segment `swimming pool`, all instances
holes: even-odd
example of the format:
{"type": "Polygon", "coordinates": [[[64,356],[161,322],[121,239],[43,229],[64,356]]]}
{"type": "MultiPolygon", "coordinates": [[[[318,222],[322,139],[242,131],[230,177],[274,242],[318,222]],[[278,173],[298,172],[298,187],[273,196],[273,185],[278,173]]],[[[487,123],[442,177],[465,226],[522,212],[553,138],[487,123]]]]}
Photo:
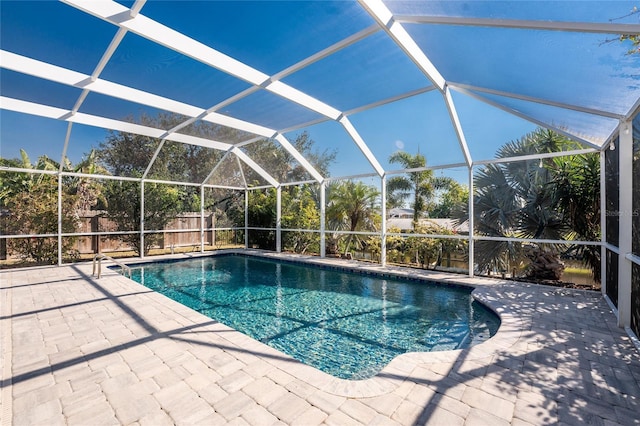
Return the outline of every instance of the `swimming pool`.
{"type": "Polygon", "coordinates": [[[405,352],[424,352],[465,348],[486,340],[495,334],[501,322],[495,314],[472,298],[471,289],[407,280],[384,278],[296,263],[239,255],[222,255],[185,260],[132,265],[132,279],[185,305],[308,364],[339,378],[360,379],[372,377],[395,357],[405,352]]]}

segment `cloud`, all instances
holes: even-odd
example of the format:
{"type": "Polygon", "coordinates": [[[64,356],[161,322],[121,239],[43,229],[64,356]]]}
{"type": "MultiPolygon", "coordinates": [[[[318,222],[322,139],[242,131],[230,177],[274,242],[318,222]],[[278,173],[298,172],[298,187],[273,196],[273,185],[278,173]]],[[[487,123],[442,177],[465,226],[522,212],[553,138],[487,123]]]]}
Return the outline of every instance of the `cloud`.
{"type": "Polygon", "coordinates": [[[397,149],[402,150],[404,149],[404,142],[400,140],[396,140],[394,143],[397,149]]]}

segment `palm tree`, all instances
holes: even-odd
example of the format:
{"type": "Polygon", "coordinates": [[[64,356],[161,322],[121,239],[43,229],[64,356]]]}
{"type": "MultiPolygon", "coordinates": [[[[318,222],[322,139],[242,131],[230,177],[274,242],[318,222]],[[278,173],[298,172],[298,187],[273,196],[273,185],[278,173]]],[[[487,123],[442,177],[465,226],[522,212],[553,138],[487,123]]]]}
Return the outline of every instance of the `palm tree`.
{"type": "MultiPolygon", "coordinates": [[[[356,182],[349,180],[329,186],[328,197],[327,218],[330,228],[336,230],[342,230],[347,229],[351,232],[366,230],[376,230],[376,225],[377,205],[379,193],[377,189],[361,182],[356,182]]],[[[349,250],[354,237],[359,242],[359,238],[353,234],[349,234],[344,249],[345,255],[349,250]]]]}
{"type": "MultiPolygon", "coordinates": [[[[474,181],[476,192],[474,200],[476,234],[489,236],[563,240],[577,237],[596,241],[599,228],[598,161],[581,155],[540,161],[521,161],[487,165],[476,174],[474,181]],[[576,212],[596,212],[587,219],[576,212]],[[582,180],[582,186],[576,186],[582,180]]],[[[476,262],[481,271],[496,267],[505,270],[510,265],[532,265],[531,261],[546,252],[545,256],[551,256],[553,264],[560,264],[559,247],[535,245],[512,242],[478,241],[476,245],[476,262]]],[[[497,158],[502,158],[574,148],[575,143],[550,130],[538,129],[518,140],[507,143],[497,153],[497,158]]],[[[594,258],[586,260],[594,269],[599,262],[594,258]]]]}
{"type": "MultiPolygon", "coordinates": [[[[40,183],[44,180],[51,180],[51,174],[12,172],[8,172],[0,175],[0,206],[7,199],[22,192],[28,192],[32,186],[40,183]]],[[[32,164],[30,158],[25,150],[20,149],[21,159],[5,159],[0,157],[0,165],[32,170],[53,171],[57,171],[59,167],[57,163],[45,155],[39,157],[36,164],[32,164]]]]}
{"type": "MultiPolygon", "coordinates": [[[[559,157],[547,162],[545,166],[551,170],[553,175],[550,185],[556,208],[562,212],[570,224],[571,229],[577,239],[597,242],[600,238],[600,192],[599,183],[600,175],[599,159],[597,155],[583,155],[577,156],[559,157]]],[[[599,246],[575,246],[575,254],[591,267],[593,277],[598,283],[600,280],[601,261],[600,263],[601,250],[599,246]]]]}
{"type": "MultiPolygon", "coordinates": [[[[389,199],[393,201],[394,207],[411,196],[413,196],[412,206],[414,213],[412,224],[414,231],[419,224],[420,217],[430,208],[437,189],[442,189],[447,188],[454,182],[453,179],[445,177],[434,177],[433,170],[421,170],[408,172],[406,176],[397,176],[390,179],[387,184],[387,188],[389,192],[389,199]]],[[[418,169],[426,167],[426,158],[420,153],[413,155],[403,151],[398,151],[390,156],[389,162],[402,165],[406,169],[418,169]]]]}

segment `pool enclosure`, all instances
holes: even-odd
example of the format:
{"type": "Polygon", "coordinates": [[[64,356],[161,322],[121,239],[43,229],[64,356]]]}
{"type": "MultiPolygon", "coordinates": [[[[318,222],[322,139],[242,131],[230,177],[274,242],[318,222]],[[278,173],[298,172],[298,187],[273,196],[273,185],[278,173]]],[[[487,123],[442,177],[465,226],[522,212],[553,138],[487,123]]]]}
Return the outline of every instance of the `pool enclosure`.
{"type": "MultiPolygon", "coordinates": [[[[59,264],[103,252],[203,251],[226,247],[247,247],[366,258],[381,264],[402,263],[411,238],[440,242],[433,255],[442,261],[444,242],[453,246],[455,270],[471,275],[486,271],[481,260],[489,248],[496,253],[490,266],[499,273],[517,275],[510,250],[543,246],[579,258],[589,251],[598,264],[603,294],[615,309],[619,324],[640,335],[640,23],[640,15],[634,1],[476,2],[440,1],[115,1],[71,0],[40,2],[2,0],[1,7],[1,248],[2,262],[21,257],[59,264]],[[565,197],[564,212],[584,229],[526,233],[517,228],[487,231],[506,215],[485,202],[511,203],[510,218],[522,225],[524,205],[537,207],[534,216],[552,222],[556,206],[503,194],[519,190],[512,181],[502,181],[502,192],[487,183],[489,176],[519,175],[519,184],[538,182],[541,189],[555,180],[537,182],[552,172],[561,177],[565,166],[584,188],[565,197]],[[437,216],[432,204],[430,227],[417,227],[422,218],[412,198],[420,186],[416,178],[431,184],[429,196],[442,207],[447,196],[438,183],[461,189],[465,202],[437,216]],[[366,197],[371,227],[335,220],[341,191],[366,197]],[[592,209],[577,203],[592,188],[592,209]],[[536,144],[517,144],[528,136],[543,138],[536,144]],[[408,220],[407,229],[398,228],[399,219],[408,220]],[[408,198],[404,205],[396,201],[400,193],[408,198]]],[[[416,251],[410,262],[432,264],[416,251]]]]}

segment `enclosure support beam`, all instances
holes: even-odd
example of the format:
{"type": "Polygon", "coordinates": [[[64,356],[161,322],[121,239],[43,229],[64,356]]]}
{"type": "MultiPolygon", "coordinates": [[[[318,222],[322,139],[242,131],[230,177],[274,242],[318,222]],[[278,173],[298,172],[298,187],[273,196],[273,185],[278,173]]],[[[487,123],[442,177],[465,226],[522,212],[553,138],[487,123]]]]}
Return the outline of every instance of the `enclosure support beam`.
{"type": "Polygon", "coordinates": [[[244,191],[245,196],[244,199],[244,216],[245,222],[244,224],[245,228],[244,237],[244,241],[245,249],[248,249],[249,245],[249,240],[248,231],[249,233],[248,224],[248,208],[249,204],[248,191],[246,188],[244,191]]]}
{"type": "Polygon", "coordinates": [[[607,207],[606,202],[606,176],[605,169],[606,165],[605,158],[605,151],[600,151],[600,216],[601,238],[601,272],[600,276],[601,286],[601,292],[604,298],[607,294],[607,277],[606,260],[607,256],[606,239],[606,211],[607,207]]]}
{"type": "Polygon", "coordinates": [[[140,258],[144,258],[145,255],[144,250],[144,239],[145,241],[144,233],[145,222],[144,220],[145,204],[144,200],[145,198],[145,183],[143,179],[140,182],[140,247],[139,252],[140,258]]]}
{"type": "Polygon", "coordinates": [[[460,148],[464,156],[465,160],[467,166],[470,167],[472,163],[471,155],[466,140],[452,96],[449,88],[445,87],[443,94],[443,97],[449,114],[452,125],[456,133],[460,148]]]}
{"type": "Polygon", "coordinates": [[[469,187],[468,210],[469,214],[468,221],[469,234],[468,245],[469,243],[468,252],[468,270],[469,268],[468,274],[470,277],[474,277],[474,266],[475,262],[474,255],[475,255],[474,248],[474,195],[473,164],[468,168],[469,174],[468,178],[469,182],[469,187]]]}
{"type": "Polygon", "coordinates": [[[419,68],[432,83],[442,92],[444,92],[446,83],[444,78],[433,64],[405,29],[400,22],[396,21],[392,13],[383,2],[382,0],[359,0],[360,5],[369,13],[405,53],[419,68]]]}
{"type": "Polygon", "coordinates": [[[631,314],[631,295],[632,263],[625,255],[632,253],[632,214],[633,208],[632,201],[633,197],[632,191],[633,149],[632,124],[631,119],[621,122],[619,140],[619,179],[619,245],[620,253],[619,257],[618,294],[618,324],[621,328],[630,326],[631,314]]]}
{"type": "Polygon", "coordinates": [[[200,186],[200,252],[204,254],[205,238],[205,221],[204,208],[205,204],[204,195],[204,186],[200,186]]]}
{"type": "Polygon", "coordinates": [[[282,245],[281,232],[282,234],[281,225],[281,195],[281,188],[279,185],[276,189],[276,252],[279,253],[282,251],[282,245]]]}
{"type": "Polygon", "coordinates": [[[320,257],[325,259],[326,255],[326,237],[325,232],[326,204],[326,181],[322,181],[320,184],[320,257]]]}
{"type": "Polygon", "coordinates": [[[381,176],[381,252],[381,256],[380,260],[381,266],[386,267],[386,245],[387,225],[386,214],[387,216],[386,207],[387,190],[386,183],[386,175],[381,176]]]}
{"type": "Polygon", "coordinates": [[[284,135],[278,133],[272,138],[278,141],[285,150],[294,157],[299,164],[318,182],[322,182],[324,178],[309,162],[303,155],[298,152],[295,148],[287,139],[284,135]]]}
{"type": "Polygon", "coordinates": [[[384,174],[384,170],[368,146],[359,134],[348,118],[345,115],[338,120],[343,127],[356,144],[362,153],[369,162],[379,176],[381,176],[384,174]]]}
{"type": "Polygon", "coordinates": [[[62,220],[63,216],[62,211],[62,174],[59,172],[58,176],[57,207],[58,205],[57,218],[57,230],[58,234],[57,238],[58,256],[58,265],[61,266],[62,264],[62,253],[63,249],[62,238],[62,220]]]}

